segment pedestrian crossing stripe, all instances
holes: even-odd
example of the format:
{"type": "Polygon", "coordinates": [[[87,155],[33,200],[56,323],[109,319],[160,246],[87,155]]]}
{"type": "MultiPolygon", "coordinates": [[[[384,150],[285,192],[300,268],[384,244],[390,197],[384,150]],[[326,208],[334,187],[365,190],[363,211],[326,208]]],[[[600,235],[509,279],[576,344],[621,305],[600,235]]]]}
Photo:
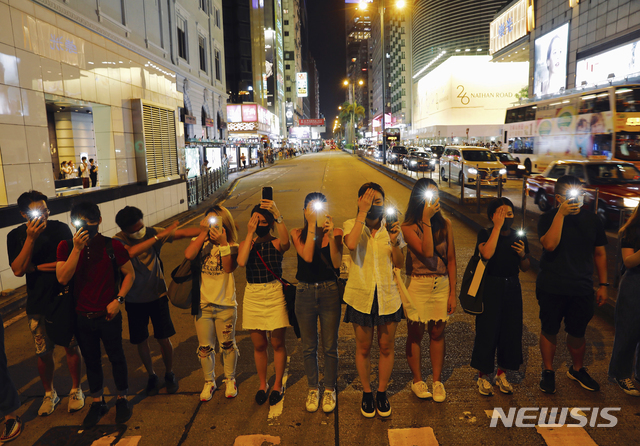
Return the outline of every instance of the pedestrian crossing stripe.
{"type": "Polygon", "coordinates": [[[397,429],[389,429],[388,432],[389,446],[440,446],[435,436],[433,429],[429,427],[423,427],[421,428],[397,429]]]}
{"type": "Polygon", "coordinates": [[[270,406],[268,417],[268,421],[272,424],[275,419],[283,413],[286,385],[288,378],[288,373],[290,362],[291,357],[287,355],[287,361],[285,369],[282,380],[282,398],[280,402],[274,406],[270,406]]]}
{"type": "Polygon", "coordinates": [[[262,446],[265,442],[270,444],[277,445],[281,444],[281,440],[280,437],[273,436],[260,434],[253,435],[245,435],[237,437],[234,442],[233,446],[262,446]]]}

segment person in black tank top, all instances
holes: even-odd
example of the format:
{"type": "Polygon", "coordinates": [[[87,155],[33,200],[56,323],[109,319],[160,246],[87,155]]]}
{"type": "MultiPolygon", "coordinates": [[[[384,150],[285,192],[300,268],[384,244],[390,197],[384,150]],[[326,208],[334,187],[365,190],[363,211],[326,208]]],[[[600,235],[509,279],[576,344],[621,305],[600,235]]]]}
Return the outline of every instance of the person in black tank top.
{"type": "Polygon", "coordinates": [[[283,255],[290,247],[289,235],[280,212],[273,201],[264,199],[252,209],[246,239],[240,243],[237,261],[239,266],[246,267],[247,281],[243,302],[243,328],[250,331],[254,350],[254,357],[260,382],[260,386],[254,400],[261,406],[266,401],[269,389],[267,382],[268,344],[267,331],[271,331],[271,344],[274,350],[275,382],[269,400],[270,405],[275,405],[282,399],[283,383],[282,383],[287,357],[285,344],[286,328],[289,324],[282,286],[273,273],[281,277],[283,255]],[[270,232],[275,227],[278,237],[273,237],[270,232]]]}
{"type": "Polygon", "coordinates": [[[293,229],[290,235],[297,252],[298,268],[296,277],[298,281],[295,310],[302,337],[305,372],[307,376],[309,391],[306,403],[306,407],[309,412],[315,412],[319,407],[318,370],[318,318],[320,319],[322,342],[325,357],[324,392],[322,406],[324,412],[332,412],[336,404],[336,394],[335,385],[337,381],[338,359],[337,345],[341,311],[341,301],[337,285],[337,280],[342,259],[342,230],[334,228],[332,217],[328,215],[326,198],[322,193],[315,192],[307,195],[304,204],[304,227],[293,229]]]}

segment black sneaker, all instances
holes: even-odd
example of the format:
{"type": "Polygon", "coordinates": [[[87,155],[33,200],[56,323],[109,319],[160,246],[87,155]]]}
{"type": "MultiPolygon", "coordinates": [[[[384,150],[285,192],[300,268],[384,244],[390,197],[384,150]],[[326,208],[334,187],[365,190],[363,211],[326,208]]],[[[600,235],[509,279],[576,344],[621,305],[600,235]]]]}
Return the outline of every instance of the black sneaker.
{"type": "Polygon", "coordinates": [[[98,401],[92,403],[88,412],[83,421],[83,428],[90,428],[96,425],[102,417],[104,415],[108,412],[108,407],[104,401],[98,401]]]}
{"type": "Polygon", "coordinates": [[[145,391],[148,396],[153,396],[157,395],[159,391],[158,382],[158,377],[156,374],[152,374],[154,375],[149,376],[147,384],[145,391]]]}
{"type": "Polygon", "coordinates": [[[378,414],[382,417],[387,417],[391,415],[391,409],[390,404],[386,395],[386,392],[382,392],[378,391],[376,395],[376,405],[378,414]]]}
{"type": "Polygon", "coordinates": [[[599,384],[589,375],[584,367],[577,372],[573,369],[572,365],[567,372],[567,376],[571,379],[578,382],[582,387],[588,390],[592,391],[596,391],[600,390],[599,384]]]}
{"type": "Polygon", "coordinates": [[[176,393],[178,391],[179,387],[178,383],[173,372],[167,372],[164,377],[167,391],[167,393],[172,394],[176,393]]]}
{"type": "Polygon", "coordinates": [[[556,392],[555,383],[555,372],[551,370],[543,370],[542,372],[540,384],[540,389],[545,393],[552,394],[556,392]]]}
{"type": "Polygon", "coordinates": [[[375,416],[376,409],[375,407],[374,400],[372,392],[363,392],[363,395],[361,407],[361,414],[367,418],[371,418],[375,416]]]}
{"type": "Polygon", "coordinates": [[[624,392],[629,395],[634,396],[640,396],[640,392],[635,386],[632,379],[631,378],[628,378],[624,379],[616,380],[617,383],[624,392]]]}
{"type": "Polygon", "coordinates": [[[132,415],[132,411],[129,403],[126,397],[122,398],[118,398],[116,402],[116,415],[115,420],[117,424],[121,424],[125,423],[130,419],[132,415]]]}

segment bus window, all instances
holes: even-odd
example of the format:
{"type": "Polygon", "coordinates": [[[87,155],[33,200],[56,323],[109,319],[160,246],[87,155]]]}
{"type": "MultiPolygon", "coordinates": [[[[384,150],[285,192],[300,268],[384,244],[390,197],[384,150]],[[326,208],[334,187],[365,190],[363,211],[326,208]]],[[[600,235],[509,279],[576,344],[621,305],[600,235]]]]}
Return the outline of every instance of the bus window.
{"type": "Polygon", "coordinates": [[[579,114],[588,114],[601,112],[610,111],[609,94],[607,93],[603,93],[596,95],[592,94],[584,96],[581,98],[579,114]]]}
{"type": "Polygon", "coordinates": [[[526,108],[525,113],[525,121],[531,121],[535,120],[536,107],[532,106],[530,106],[526,108]]]}
{"type": "Polygon", "coordinates": [[[601,94],[596,97],[595,102],[595,112],[603,112],[610,111],[610,109],[609,94],[601,94]]]}
{"type": "Polygon", "coordinates": [[[640,133],[617,132],[616,137],[615,158],[632,161],[640,160],[640,133]]]}
{"type": "Polygon", "coordinates": [[[628,88],[624,87],[616,90],[616,112],[620,113],[629,112],[640,112],[640,88],[628,88]]]}

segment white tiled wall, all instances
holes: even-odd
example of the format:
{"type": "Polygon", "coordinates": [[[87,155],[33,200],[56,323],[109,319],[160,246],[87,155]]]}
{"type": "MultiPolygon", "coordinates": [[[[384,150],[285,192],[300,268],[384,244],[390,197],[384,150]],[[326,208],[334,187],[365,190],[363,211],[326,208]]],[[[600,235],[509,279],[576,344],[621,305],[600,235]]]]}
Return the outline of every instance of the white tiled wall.
{"type": "MultiPolygon", "coordinates": [[[[182,183],[113,201],[99,204],[103,221],[99,231],[104,235],[111,237],[120,231],[115,222],[116,213],[126,206],[135,206],[143,211],[145,225],[150,226],[155,225],[188,209],[186,183],[182,183]],[[180,205],[180,200],[184,201],[180,205]]],[[[0,290],[14,289],[26,284],[26,278],[15,277],[11,270],[6,252],[4,248],[5,255],[0,255],[0,290]]],[[[10,227],[0,228],[0,243],[5,246],[8,233],[19,225],[15,225],[10,227]]],[[[70,216],[69,212],[51,215],[51,219],[61,221],[70,225],[70,216]]]]}

